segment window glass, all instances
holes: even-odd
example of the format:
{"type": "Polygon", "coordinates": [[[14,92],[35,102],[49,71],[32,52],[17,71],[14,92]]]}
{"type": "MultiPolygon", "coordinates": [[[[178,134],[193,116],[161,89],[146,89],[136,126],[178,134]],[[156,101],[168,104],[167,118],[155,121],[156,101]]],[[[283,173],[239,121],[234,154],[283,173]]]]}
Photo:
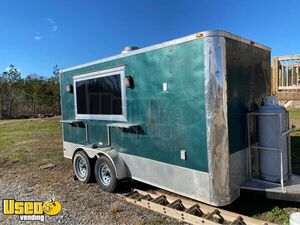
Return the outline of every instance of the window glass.
{"type": "Polygon", "coordinates": [[[76,81],[76,92],[77,114],[91,114],[114,115],[122,115],[122,110],[121,87],[121,81],[120,74],[116,74],[114,75],[106,76],[84,80],[76,81]]]}

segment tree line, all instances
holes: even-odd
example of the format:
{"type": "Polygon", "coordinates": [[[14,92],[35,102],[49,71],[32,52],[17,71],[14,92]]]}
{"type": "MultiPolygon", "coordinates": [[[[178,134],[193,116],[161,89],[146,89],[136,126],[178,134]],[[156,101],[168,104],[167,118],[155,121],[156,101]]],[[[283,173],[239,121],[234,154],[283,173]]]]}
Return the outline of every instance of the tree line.
{"type": "Polygon", "coordinates": [[[52,76],[46,77],[36,74],[30,74],[25,77],[22,77],[20,71],[14,65],[10,65],[4,72],[0,73],[0,118],[20,118],[37,117],[39,114],[44,115],[60,115],[60,101],[59,78],[59,71],[58,66],[55,65],[52,76]]]}

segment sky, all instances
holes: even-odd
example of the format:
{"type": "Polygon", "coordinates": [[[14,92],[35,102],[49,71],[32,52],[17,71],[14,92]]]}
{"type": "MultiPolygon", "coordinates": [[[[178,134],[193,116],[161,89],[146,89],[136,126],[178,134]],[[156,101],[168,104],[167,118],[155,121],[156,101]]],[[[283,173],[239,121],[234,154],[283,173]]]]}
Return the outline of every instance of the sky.
{"type": "Polygon", "coordinates": [[[22,77],[32,73],[48,76],[52,74],[54,65],[64,68],[118,54],[126,46],[132,45],[144,47],[206,30],[219,29],[233,33],[271,47],[273,56],[293,54],[300,54],[300,1],[296,0],[281,1],[276,0],[155,0],[69,0],[0,0],[1,11],[0,20],[0,72],[4,71],[11,63],[21,70],[22,77]]]}

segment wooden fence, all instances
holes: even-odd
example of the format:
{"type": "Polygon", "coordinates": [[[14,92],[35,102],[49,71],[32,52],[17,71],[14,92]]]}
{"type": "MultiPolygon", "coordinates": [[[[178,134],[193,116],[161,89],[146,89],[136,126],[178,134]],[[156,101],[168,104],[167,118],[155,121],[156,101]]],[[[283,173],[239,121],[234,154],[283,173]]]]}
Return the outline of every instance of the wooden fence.
{"type": "Polygon", "coordinates": [[[300,100],[300,55],[291,55],[289,56],[282,56],[273,58],[272,69],[272,93],[277,95],[280,100],[300,100]]]}

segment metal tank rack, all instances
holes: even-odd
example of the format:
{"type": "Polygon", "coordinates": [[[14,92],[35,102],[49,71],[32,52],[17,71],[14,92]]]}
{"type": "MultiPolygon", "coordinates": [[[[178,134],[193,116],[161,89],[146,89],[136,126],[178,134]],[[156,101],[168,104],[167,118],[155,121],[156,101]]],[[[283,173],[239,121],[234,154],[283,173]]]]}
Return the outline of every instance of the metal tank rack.
{"type": "MultiPolygon", "coordinates": [[[[296,175],[292,174],[291,159],[290,134],[294,129],[289,129],[289,123],[287,119],[287,127],[288,129],[284,130],[281,122],[283,118],[281,112],[251,112],[247,114],[248,154],[247,169],[249,179],[241,185],[240,189],[259,191],[264,191],[267,198],[274,199],[300,202],[300,177],[296,175]],[[276,118],[280,121],[279,126],[280,134],[278,131],[278,136],[273,138],[280,140],[278,147],[261,146],[259,142],[252,141],[254,135],[257,139],[259,131],[257,127],[259,117],[262,119],[271,117],[276,118]],[[275,182],[266,180],[261,178],[260,173],[260,154],[259,154],[261,150],[266,151],[275,154],[280,154],[280,164],[277,166],[280,166],[280,178],[279,182],[275,182]],[[282,147],[284,138],[286,138],[287,152],[287,169],[288,167],[287,176],[287,180],[284,179],[284,148],[282,147]],[[250,129],[255,127],[254,131],[250,129]]],[[[270,162],[276,166],[276,162],[270,162]]],[[[288,113],[287,116],[288,119],[288,113]]]]}

